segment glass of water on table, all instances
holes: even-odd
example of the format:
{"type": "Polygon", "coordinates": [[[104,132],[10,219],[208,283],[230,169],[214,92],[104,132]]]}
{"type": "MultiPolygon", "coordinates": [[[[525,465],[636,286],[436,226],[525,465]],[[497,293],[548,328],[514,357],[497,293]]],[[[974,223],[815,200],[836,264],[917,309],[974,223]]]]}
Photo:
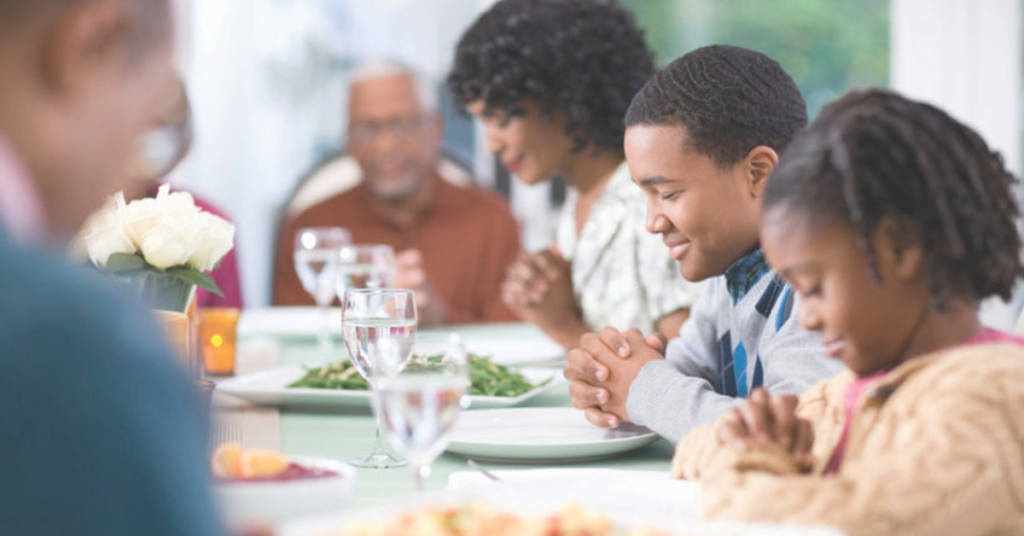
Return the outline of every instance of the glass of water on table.
{"type": "Polygon", "coordinates": [[[339,248],[337,258],[337,266],[336,291],[340,300],[344,300],[344,293],[350,289],[380,289],[393,287],[395,276],[395,254],[392,247],[385,245],[347,245],[339,248]]]}
{"type": "Polygon", "coordinates": [[[329,307],[336,295],[338,252],[341,247],[351,243],[351,235],[346,229],[338,227],[328,228],[304,228],[297,230],[293,254],[296,273],[305,291],[311,295],[316,303],[320,312],[321,324],[318,331],[319,349],[320,353],[329,354],[333,352],[333,346],[330,336],[330,328],[329,307]]]}
{"type": "Polygon", "coordinates": [[[423,492],[433,462],[446,448],[450,434],[460,412],[466,405],[470,384],[468,355],[459,335],[420,334],[405,368],[377,377],[374,403],[375,411],[391,445],[404,456],[413,471],[418,489],[423,492]]]}
{"type": "MultiPolygon", "coordinates": [[[[412,351],[416,339],[417,317],[414,291],[402,289],[350,289],[343,294],[342,317],[343,338],[351,361],[356,369],[370,384],[371,390],[376,391],[378,378],[397,374],[404,369],[412,351]]],[[[377,419],[374,447],[370,454],[349,463],[358,467],[384,468],[405,466],[405,462],[396,458],[388,452],[380,434],[380,412],[374,412],[377,419]]]]}

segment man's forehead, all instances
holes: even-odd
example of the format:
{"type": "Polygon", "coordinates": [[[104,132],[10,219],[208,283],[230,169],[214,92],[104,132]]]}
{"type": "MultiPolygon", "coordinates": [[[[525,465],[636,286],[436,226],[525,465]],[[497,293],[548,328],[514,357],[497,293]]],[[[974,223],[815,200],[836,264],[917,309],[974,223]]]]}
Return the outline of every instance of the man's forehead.
{"type": "Polygon", "coordinates": [[[370,78],[356,82],[350,87],[349,111],[352,116],[386,116],[416,114],[423,112],[423,106],[414,81],[408,76],[401,74],[370,78]]]}

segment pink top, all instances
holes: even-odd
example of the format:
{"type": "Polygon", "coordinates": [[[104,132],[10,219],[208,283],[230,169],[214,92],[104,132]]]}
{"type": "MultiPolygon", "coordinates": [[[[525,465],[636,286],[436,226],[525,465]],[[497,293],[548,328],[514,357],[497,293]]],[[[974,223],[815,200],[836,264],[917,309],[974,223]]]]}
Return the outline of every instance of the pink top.
{"type": "MultiPolygon", "coordinates": [[[[243,308],[243,301],[236,253],[237,245],[224,256],[217,268],[210,273],[223,295],[223,298],[201,288],[197,289],[195,299],[197,308],[226,307],[243,308]]],[[[228,217],[212,204],[192,194],[196,206],[205,211],[230,221],[228,217]]],[[[155,197],[160,186],[155,184],[149,195],[155,197]]]]}
{"type": "MultiPolygon", "coordinates": [[[[823,474],[833,474],[838,472],[842,462],[850,426],[856,405],[864,389],[871,383],[885,376],[889,371],[884,370],[857,380],[848,386],[845,398],[845,422],[843,431],[823,474]]],[[[1024,345],[1024,339],[995,329],[987,328],[980,333],[958,345],[960,346],[984,343],[1003,342],[1009,342],[1024,345]]]]}
{"type": "Polygon", "coordinates": [[[850,426],[853,416],[856,404],[865,388],[874,381],[885,376],[889,371],[883,370],[869,376],[856,380],[847,387],[845,398],[845,421],[844,428],[824,473],[829,474],[838,472],[844,453],[850,426]]]}
{"type": "Polygon", "coordinates": [[[0,133],[0,227],[17,241],[23,243],[34,243],[43,241],[47,230],[44,209],[37,189],[4,137],[0,133]]]}

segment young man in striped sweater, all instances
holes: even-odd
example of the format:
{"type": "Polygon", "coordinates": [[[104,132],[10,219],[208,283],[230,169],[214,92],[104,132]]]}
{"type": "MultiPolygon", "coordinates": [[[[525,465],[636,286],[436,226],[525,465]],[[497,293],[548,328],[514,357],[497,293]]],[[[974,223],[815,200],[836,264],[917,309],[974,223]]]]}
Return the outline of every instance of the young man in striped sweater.
{"type": "Polygon", "coordinates": [[[710,46],[686,54],[655,75],[634,98],[626,117],[625,151],[633,181],[647,193],[647,230],[661,235],[687,281],[708,280],[678,338],[669,342],[634,331],[622,333],[610,328],[581,337],[581,347],[570,352],[566,371],[574,406],[583,409],[595,425],[614,427],[625,421],[643,425],[676,442],[694,426],[714,421],[759,386],[773,393],[799,393],[820,380],[838,373],[841,368],[826,357],[819,338],[799,326],[792,309],[798,305],[790,289],[766,264],[758,239],[761,197],[784,148],[807,124],[806,106],[796,85],[777,62],[758,52],[731,46],[710,46]]]}

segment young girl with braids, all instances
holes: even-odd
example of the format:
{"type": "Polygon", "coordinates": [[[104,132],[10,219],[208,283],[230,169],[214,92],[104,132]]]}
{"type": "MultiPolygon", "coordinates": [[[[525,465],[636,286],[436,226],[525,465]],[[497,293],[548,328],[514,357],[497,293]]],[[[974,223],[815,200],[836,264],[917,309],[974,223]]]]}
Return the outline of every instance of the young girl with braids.
{"type": "Polygon", "coordinates": [[[989,296],[1009,297],[1022,269],[1013,178],[977,133],[935,108],[881,90],[850,94],[828,107],[784,155],[765,193],[761,240],[767,259],[801,296],[800,322],[821,335],[829,354],[848,367],[840,376],[820,383],[800,397],[772,395],[761,389],[714,424],[695,430],[678,444],[672,475],[702,481],[702,510],[713,517],[836,525],[851,535],[1024,535],[1024,341],[980,325],[977,304],[989,296]]]}

